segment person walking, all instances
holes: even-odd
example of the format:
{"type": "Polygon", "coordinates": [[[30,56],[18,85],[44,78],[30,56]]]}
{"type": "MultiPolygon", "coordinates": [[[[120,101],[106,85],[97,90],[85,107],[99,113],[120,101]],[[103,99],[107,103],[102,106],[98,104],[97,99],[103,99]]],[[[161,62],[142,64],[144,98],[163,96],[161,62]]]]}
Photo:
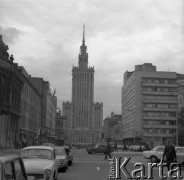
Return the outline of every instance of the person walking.
{"type": "Polygon", "coordinates": [[[165,147],[163,155],[163,161],[165,157],[166,158],[166,162],[168,170],[169,172],[171,164],[177,162],[177,158],[175,148],[170,142],[169,140],[167,144],[165,147]]]}
{"type": "Polygon", "coordinates": [[[112,159],[111,153],[110,155],[111,151],[111,147],[109,142],[107,142],[106,150],[105,155],[105,159],[106,161],[108,155],[110,159],[111,157],[112,159]]]}
{"type": "Polygon", "coordinates": [[[118,151],[117,147],[117,143],[115,141],[114,146],[114,150],[115,152],[118,151]]]}
{"type": "Polygon", "coordinates": [[[124,143],[124,147],[123,151],[127,151],[126,143],[125,145],[124,143]]]}

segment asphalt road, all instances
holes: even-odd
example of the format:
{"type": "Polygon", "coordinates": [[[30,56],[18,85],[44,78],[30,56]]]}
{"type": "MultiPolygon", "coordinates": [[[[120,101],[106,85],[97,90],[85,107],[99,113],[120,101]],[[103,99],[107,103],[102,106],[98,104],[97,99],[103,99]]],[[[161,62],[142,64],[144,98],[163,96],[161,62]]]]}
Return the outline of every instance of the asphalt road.
{"type": "MultiPolygon", "coordinates": [[[[74,159],[73,166],[69,167],[66,173],[63,172],[59,173],[58,180],[95,180],[109,180],[110,165],[109,160],[104,160],[104,154],[89,154],[84,150],[73,150],[74,159]]],[[[138,152],[114,152],[116,153],[112,153],[113,157],[122,157],[122,161],[126,157],[131,157],[130,161],[128,163],[125,168],[126,168],[128,173],[131,175],[132,171],[140,168],[140,166],[134,167],[135,163],[141,163],[144,165],[145,169],[145,175],[148,175],[148,165],[149,161],[143,158],[142,153],[138,152]]],[[[152,172],[152,178],[149,179],[158,180],[162,178],[159,175],[159,169],[158,167],[154,167],[152,172]]],[[[119,179],[128,179],[127,175],[127,178],[121,170],[120,171],[119,179]]],[[[164,175],[169,179],[167,172],[168,172],[166,167],[164,167],[163,170],[163,175],[164,175]]],[[[180,174],[184,176],[184,170],[182,170],[180,174]]],[[[136,176],[141,175],[139,172],[136,176]]],[[[125,174],[128,175],[126,171],[125,170],[125,174]]],[[[175,179],[179,179],[181,178],[177,178],[175,179]]],[[[148,179],[148,176],[147,178],[144,179],[148,179]]],[[[139,178],[142,179],[144,178],[139,178]]]]}
{"type": "MultiPolygon", "coordinates": [[[[74,160],[72,166],[69,166],[66,172],[59,172],[58,176],[58,180],[109,180],[110,164],[109,160],[104,160],[105,155],[103,154],[89,154],[84,150],[86,149],[72,149],[74,160]]],[[[149,161],[143,158],[142,153],[140,152],[124,152],[120,151],[122,152],[116,152],[112,153],[112,156],[117,158],[121,157],[122,158],[122,162],[119,164],[121,165],[126,156],[126,158],[131,157],[130,161],[129,161],[125,167],[125,168],[129,174],[130,173],[131,174],[133,170],[139,169],[143,166],[139,166],[135,167],[135,163],[141,163],[145,168],[145,175],[148,175],[148,165],[149,161]]],[[[152,179],[155,180],[159,180],[161,179],[159,175],[159,168],[154,166],[153,170],[152,179]]],[[[7,151],[0,151],[0,156],[8,155],[13,154],[17,154],[20,152],[15,150],[14,151],[10,150],[7,151]]],[[[119,173],[119,179],[128,179],[128,175],[127,177],[124,175],[128,173],[123,169],[125,173],[125,174],[119,168],[120,175],[119,173]]],[[[166,167],[164,167],[163,170],[163,174],[166,175],[167,179],[171,179],[168,176],[166,167]]],[[[182,168],[181,173],[181,175],[184,176],[184,171],[182,168]]],[[[140,172],[136,175],[141,175],[140,172]]],[[[178,179],[183,179],[181,178],[175,178],[178,179]]]]}

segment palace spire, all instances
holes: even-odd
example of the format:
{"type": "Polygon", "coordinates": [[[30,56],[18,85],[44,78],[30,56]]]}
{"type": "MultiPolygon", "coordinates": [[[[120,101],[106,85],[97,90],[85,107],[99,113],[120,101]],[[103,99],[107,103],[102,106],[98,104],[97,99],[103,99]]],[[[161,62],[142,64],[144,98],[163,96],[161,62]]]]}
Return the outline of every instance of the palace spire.
{"type": "Polygon", "coordinates": [[[84,45],[85,43],[85,25],[83,25],[83,41],[82,41],[84,45]]]}

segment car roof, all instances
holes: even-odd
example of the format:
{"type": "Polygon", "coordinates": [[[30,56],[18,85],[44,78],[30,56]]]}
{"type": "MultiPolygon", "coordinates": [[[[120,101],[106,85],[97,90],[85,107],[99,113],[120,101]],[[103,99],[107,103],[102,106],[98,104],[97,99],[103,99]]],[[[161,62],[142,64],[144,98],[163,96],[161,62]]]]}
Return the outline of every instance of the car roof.
{"type": "Polygon", "coordinates": [[[4,156],[0,157],[0,162],[4,162],[9,161],[15,159],[20,158],[20,155],[7,155],[9,156],[4,156]]]}
{"type": "Polygon", "coordinates": [[[22,150],[33,149],[44,149],[53,150],[53,147],[49,146],[45,146],[44,145],[40,146],[29,146],[22,149],[22,150]]]}

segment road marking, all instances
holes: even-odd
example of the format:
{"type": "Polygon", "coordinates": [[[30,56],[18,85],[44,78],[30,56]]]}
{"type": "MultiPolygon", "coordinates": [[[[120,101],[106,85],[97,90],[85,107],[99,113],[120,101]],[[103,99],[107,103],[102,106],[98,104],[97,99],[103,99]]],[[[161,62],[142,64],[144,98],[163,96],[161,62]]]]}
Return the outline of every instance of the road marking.
{"type": "Polygon", "coordinates": [[[99,166],[98,168],[97,166],[97,170],[100,170],[99,166]]]}

